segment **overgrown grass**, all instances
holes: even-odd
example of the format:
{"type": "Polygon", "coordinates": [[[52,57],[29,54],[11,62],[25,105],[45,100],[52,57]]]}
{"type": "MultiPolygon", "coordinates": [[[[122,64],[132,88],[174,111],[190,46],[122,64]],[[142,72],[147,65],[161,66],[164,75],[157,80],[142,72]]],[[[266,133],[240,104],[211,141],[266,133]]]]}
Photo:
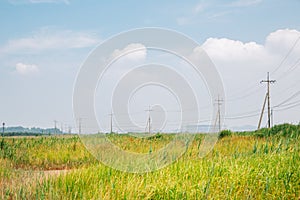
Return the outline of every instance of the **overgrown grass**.
{"type": "MultiPolygon", "coordinates": [[[[218,142],[213,150],[206,157],[199,159],[198,152],[203,136],[197,136],[186,153],[176,162],[161,170],[144,174],[133,174],[117,171],[96,162],[84,148],[77,137],[61,138],[13,139],[4,139],[6,148],[15,148],[10,154],[8,150],[1,150],[0,169],[2,180],[2,199],[9,199],[135,199],[300,199],[300,141],[299,126],[281,125],[269,130],[263,130],[245,133],[234,133],[223,136],[218,142]],[[57,166],[71,166],[66,168],[79,168],[66,174],[51,176],[37,175],[32,172],[19,170],[20,168],[27,169],[31,167],[35,169],[50,169],[46,166],[57,166]],[[11,181],[19,181],[22,183],[14,185],[11,181]],[[20,159],[28,153],[28,159],[20,159]],[[79,162],[83,165],[73,164],[79,162]]],[[[120,136],[116,135],[110,135],[112,141],[126,150],[142,152],[148,152],[149,145],[153,145],[153,150],[157,150],[160,146],[171,139],[170,135],[163,135],[149,139],[133,139],[127,135],[120,136]]]]}
{"type": "Polygon", "coordinates": [[[19,168],[28,170],[32,169],[37,170],[47,170],[60,169],[75,168],[87,164],[95,163],[95,160],[84,147],[81,142],[79,138],[76,136],[57,137],[53,136],[54,137],[34,137],[28,138],[24,137],[20,138],[0,138],[0,158],[11,164],[12,168],[19,169],[19,168]]]}

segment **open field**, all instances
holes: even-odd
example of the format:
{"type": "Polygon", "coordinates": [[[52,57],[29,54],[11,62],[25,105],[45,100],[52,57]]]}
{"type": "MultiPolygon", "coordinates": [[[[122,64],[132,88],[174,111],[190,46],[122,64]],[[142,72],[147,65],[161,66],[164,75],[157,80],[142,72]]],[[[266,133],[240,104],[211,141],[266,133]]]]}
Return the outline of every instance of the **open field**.
{"type": "MultiPolygon", "coordinates": [[[[269,130],[263,129],[257,132],[235,133],[225,131],[213,150],[205,158],[198,158],[198,150],[204,135],[197,135],[187,152],[179,159],[172,164],[158,171],[142,174],[134,174],[121,172],[110,168],[98,162],[85,148],[77,136],[53,137],[55,136],[22,138],[0,138],[0,199],[208,199],[300,199],[300,126],[288,125],[279,125],[269,130]]],[[[110,139],[123,149],[130,151],[143,152],[155,151],[172,139],[171,135],[161,135],[147,139],[133,138],[127,135],[109,135],[110,139]]]]}

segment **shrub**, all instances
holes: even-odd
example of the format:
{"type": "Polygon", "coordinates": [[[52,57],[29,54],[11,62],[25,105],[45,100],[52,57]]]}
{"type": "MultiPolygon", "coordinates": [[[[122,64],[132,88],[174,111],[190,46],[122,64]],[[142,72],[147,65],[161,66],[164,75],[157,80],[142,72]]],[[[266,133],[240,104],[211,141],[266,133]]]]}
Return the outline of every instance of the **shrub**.
{"type": "Polygon", "coordinates": [[[229,130],[222,130],[220,134],[219,133],[219,138],[222,138],[227,136],[231,136],[232,134],[233,133],[229,130]]]}

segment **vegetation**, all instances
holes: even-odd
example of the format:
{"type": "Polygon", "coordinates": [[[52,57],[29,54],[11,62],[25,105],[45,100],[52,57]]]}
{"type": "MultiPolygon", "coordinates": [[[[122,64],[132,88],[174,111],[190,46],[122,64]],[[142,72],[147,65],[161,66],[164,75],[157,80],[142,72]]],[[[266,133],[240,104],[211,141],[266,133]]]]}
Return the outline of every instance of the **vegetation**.
{"type": "Polygon", "coordinates": [[[21,126],[16,126],[18,127],[8,127],[4,128],[4,136],[18,136],[25,135],[23,136],[34,135],[42,135],[57,134],[62,134],[62,132],[60,129],[56,128],[46,128],[46,129],[35,127],[29,128],[25,128],[21,126]]]}
{"type": "MultiPolygon", "coordinates": [[[[252,132],[233,133],[229,131],[223,131],[221,138],[211,152],[205,158],[198,158],[198,152],[204,135],[196,135],[195,139],[186,153],[171,165],[158,171],[142,174],[134,174],[117,171],[96,161],[84,147],[79,138],[74,136],[56,136],[24,138],[0,138],[0,199],[300,199],[300,126],[286,124],[276,126],[271,129],[264,129],[252,132]],[[68,171],[57,172],[52,169],[67,169],[68,171]]],[[[133,138],[128,135],[109,134],[110,140],[125,150],[138,152],[149,153],[149,149],[155,151],[172,139],[172,135],[161,135],[147,139],[139,138],[133,138]]]]}

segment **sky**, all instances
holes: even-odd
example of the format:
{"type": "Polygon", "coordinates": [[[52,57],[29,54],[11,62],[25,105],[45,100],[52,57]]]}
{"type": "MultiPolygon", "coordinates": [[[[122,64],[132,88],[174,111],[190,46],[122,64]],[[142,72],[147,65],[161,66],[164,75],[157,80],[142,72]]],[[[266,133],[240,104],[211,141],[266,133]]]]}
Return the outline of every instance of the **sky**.
{"type": "MultiPolygon", "coordinates": [[[[1,27],[0,42],[0,88],[1,92],[0,105],[0,121],[5,122],[7,126],[41,127],[53,127],[56,119],[62,127],[72,126],[74,133],[77,121],[73,119],[72,98],[76,78],[80,68],[92,50],[104,41],[121,32],[133,29],[147,27],[157,27],[171,29],[182,33],[196,41],[206,52],[216,67],[223,82],[225,93],[223,98],[226,112],[221,114],[225,117],[224,128],[235,128],[246,125],[257,126],[260,112],[266,92],[266,85],[259,82],[265,79],[269,71],[271,79],[275,79],[277,83],[271,85],[271,103],[273,110],[273,124],[288,123],[299,123],[300,119],[300,77],[300,40],[300,0],[231,0],[223,1],[219,0],[185,1],[119,1],[39,0],[0,0],[0,23],[1,27]]],[[[143,109],[148,102],[140,96],[135,97],[141,102],[138,107],[141,111],[140,121],[146,122],[147,114],[143,109]]],[[[99,114],[107,117],[103,124],[108,124],[109,108],[99,114]]],[[[101,112],[101,107],[110,108],[107,104],[97,106],[101,112]]],[[[266,126],[266,117],[264,117],[262,126],[266,126]]],[[[104,125],[106,131],[109,127],[104,125]]]]}

